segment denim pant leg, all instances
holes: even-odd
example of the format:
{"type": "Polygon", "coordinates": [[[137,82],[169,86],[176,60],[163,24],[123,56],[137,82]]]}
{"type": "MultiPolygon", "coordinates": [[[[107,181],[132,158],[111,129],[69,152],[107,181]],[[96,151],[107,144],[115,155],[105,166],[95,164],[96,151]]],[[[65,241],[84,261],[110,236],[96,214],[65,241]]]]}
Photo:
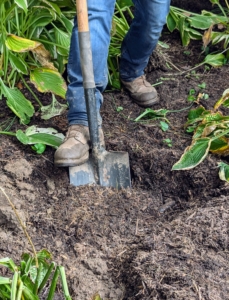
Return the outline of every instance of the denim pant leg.
{"type": "MultiPolygon", "coordinates": [[[[107,72],[107,59],[110,40],[110,33],[112,21],[112,17],[114,12],[115,0],[88,0],[88,10],[90,34],[93,62],[93,66],[96,89],[96,93],[95,93],[97,105],[97,110],[99,126],[101,126],[102,120],[100,114],[100,108],[103,101],[102,93],[106,87],[108,79],[107,72]]],[[[78,124],[88,126],[88,121],[87,116],[85,99],[83,85],[83,81],[80,64],[80,57],[78,39],[78,30],[76,18],[75,21],[72,33],[69,57],[67,68],[69,83],[66,95],[67,100],[69,105],[68,118],[69,125],[78,124]]]]}
{"type": "Polygon", "coordinates": [[[134,19],[133,20],[129,30],[122,44],[121,52],[120,69],[120,77],[125,81],[131,81],[144,74],[144,70],[147,65],[149,58],[156,46],[160,36],[161,32],[166,21],[167,14],[169,13],[170,4],[170,0],[133,0],[135,7],[134,19]]]}

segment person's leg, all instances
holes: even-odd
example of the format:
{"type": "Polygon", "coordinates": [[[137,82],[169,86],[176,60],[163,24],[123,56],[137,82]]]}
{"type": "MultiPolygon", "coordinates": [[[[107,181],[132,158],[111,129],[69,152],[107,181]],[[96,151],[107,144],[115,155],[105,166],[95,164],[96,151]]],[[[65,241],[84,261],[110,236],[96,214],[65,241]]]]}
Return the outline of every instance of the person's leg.
{"type": "Polygon", "coordinates": [[[170,0],[133,0],[135,7],[134,18],[129,30],[126,36],[123,41],[122,46],[122,51],[120,63],[120,75],[123,80],[129,82],[144,74],[144,70],[147,65],[149,58],[156,46],[162,31],[163,27],[166,22],[166,18],[169,12],[170,0]]]}
{"type": "MultiPolygon", "coordinates": [[[[107,83],[107,59],[110,40],[110,33],[112,21],[112,18],[114,11],[115,0],[88,0],[88,8],[89,24],[91,43],[93,62],[94,75],[96,87],[97,113],[98,113],[99,124],[100,126],[102,122],[99,111],[103,100],[102,93],[106,87],[107,83]]],[[[80,57],[78,41],[78,31],[77,22],[76,19],[72,33],[70,50],[67,69],[69,82],[66,96],[69,106],[68,119],[69,125],[78,124],[88,126],[86,107],[83,86],[83,80],[80,65],[80,57]]]]}
{"type": "MultiPolygon", "coordinates": [[[[80,57],[78,39],[78,33],[77,22],[75,19],[74,27],[72,33],[69,57],[67,69],[68,73],[69,84],[67,90],[66,96],[69,106],[68,116],[69,128],[65,140],[55,153],[54,160],[55,165],[61,167],[73,166],[81,164],[88,160],[89,155],[90,139],[87,116],[83,85],[83,81],[80,63],[80,57]]],[[[98,121],[100,127],[101,126],[102,120],[100,114],[100,108],[103,101],[102,93],[106,87],[107,83],[107,59],[110,40],[110,33],[115,3],[115,0],[88,0],[88,9],[90,36],[91,42],[93,65],[94,74],[96,89],[95,95],[96,97],[98,121]]],[[[102,129],[99,127],[99,132],[101,144],[104,144],[104,139],[102,129]]]]}
{"type": "Polygon", "coordinates": [[[137,104],[147,107],[157,102],[158,99],[156,91],[145,79],[144,70],[148,63],[149,58],[156,46],[162,31],[163,27],[166,22],[166,18],[169,12],[170,0],[133,0],[135,7],[134,18],[127,34],[122,43],[120,65],[120,77],[123,84],[127,89],[137,104]]]}

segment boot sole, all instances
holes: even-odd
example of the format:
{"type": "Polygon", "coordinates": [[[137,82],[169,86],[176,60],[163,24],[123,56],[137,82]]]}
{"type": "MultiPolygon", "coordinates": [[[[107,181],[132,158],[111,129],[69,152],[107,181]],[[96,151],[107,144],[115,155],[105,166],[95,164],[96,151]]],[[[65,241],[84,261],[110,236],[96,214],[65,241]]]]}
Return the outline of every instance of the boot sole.
{"type": "Polygon", "coordinates": [[[122,89],[128,93],[134,103],[135,103],[139,106],[145,108],[147,108],[153,106],[153,105],[158,103],[159,102],[159,98],[158,95],[155,99],[144,101],[137,101],[139,100],[134,97],[137,97],[133,95],[124,85],[124,84],[121,83],[122,89]]]}
{"type": "Polygon", "coordinates": [[[159,102],[159,97],[158,97],[154,100],[150,100],[147,102],[138,101],[132,97],[131,97],[133,102],[137,104],[137,105],[141,107],[146,108],[150,107],[159,102]]]}
{"type": "Polygon", "coordinates": [[[54,161],[54,165],[57,167],[72,167],[80,165],[86,162],[87,160],[88,162],[89,156],[89,152],[87,152],[86,154],[79,159],[62,159],[56,160],[54,161]]]}

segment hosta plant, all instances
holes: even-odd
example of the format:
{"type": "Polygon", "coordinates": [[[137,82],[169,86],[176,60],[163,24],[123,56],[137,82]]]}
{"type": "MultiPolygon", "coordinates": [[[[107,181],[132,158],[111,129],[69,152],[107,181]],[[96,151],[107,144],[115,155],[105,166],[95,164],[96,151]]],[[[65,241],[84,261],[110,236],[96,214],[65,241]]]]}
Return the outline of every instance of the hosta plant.
{"type": "MultiPolygon", "coordinates": [[[[228,14],[229,6],[227,0],[225,0],[225,5],[224,7],[221,5],[222,1],[216,0],[209,0],[212,4],[218,7],[218,10],[211,12],[204,10],[199,14],[191,12],[175,7],[171,6],[170,12],[167,18],[167,26],[170,31],[179,30],[181,39],[183,46],[187,46],[191,40],[202,40],[204,50],[207,50],[208,45],[218,45],[218,52],[209,54],[211,56],[206,59],[210,62],[203,61],[208,64],[208,63],[213,67],[217,66],[221,66],[227,62],[229,57],[229,21],[228,14]],[[210,64],[213,59],[214,63],[210,64]]],[[[209,49],[205,52],[208,53],[209,49]]]]}
{"type": "Polygon", "coordinates": [[[50,300],[54,299],[55,292],[57,287],[57,283],[60,276],[62,285],[64,297],[67,300],[71,300],[71,298],[68,289],[65,273],[63,266],[58,266],[53,262],[51,260],[51,255],[48,251],[44,249],[37,253],[36,259],[29,254],[23,254],[20,263],[20,265],[16,265],[11,258],[6,258],[0,259],[0,266],[4,266],[9,270],[8,273],[9,275],[5,277],[0,276],[0,300],[8,300],[6,299],[14,300],[35,300],[44,299],[44,293],[46,300],[50,300]]]}
{"type": "MultiPolygon", "coordinates": [[[[190,146],[186,148],[183,154],[178,162],[173,165],[172,170],[188,170],[193,168],[200,164],[206,157],[210,152],[222,156],[229,156],[229,117],[227,114],[226,116],[219,110],[221,106],[229,108],[229,89],[224,91],[222,96],[216,103],[212,110],[207,110],[202,106],[198,106],[197,108],[190,110],[188,115],[188,119],[185,126],[188,132],[193,132],[192,142],[190,146]]],[[[219,163],[220,171],[220,178],[229,182],[229,166],[224,163],[219,163]]]]}
{"type": "Polygon", "coordinates": [[[7,104],[12,111],[17,115],[23,124],[28,124],[34,112],[33,104],[22,94],[17,83],[21,80],[23,84],[29,89],[41,108],[42,104],[29,87],[27,83],[28,80],[33,83],[38,90],[42,92],[50,92],[64,98],[66,90],[66,84],[61,74],[63,73],[67,59],[69,48],[71,31],[73,25],[71,19],[75,13],[75,6],[69,7],[69,1],[61,1],[62,5],[67,5],[61,10],[56,1],[40,0],[36,1],[32,0],[27,1],[23,0],[3,0],[0,4],[0,98],[4,95],[7,100],[7,104]]]}

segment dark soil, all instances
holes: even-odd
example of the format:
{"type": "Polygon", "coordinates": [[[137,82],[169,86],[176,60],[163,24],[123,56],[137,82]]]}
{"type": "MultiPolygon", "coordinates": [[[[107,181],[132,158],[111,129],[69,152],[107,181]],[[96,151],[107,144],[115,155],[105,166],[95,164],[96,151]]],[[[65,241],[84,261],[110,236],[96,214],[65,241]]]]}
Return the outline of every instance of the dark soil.
{"type": "MultiPolygon", "coordinates": [[[[73,299],[90,300],[97,291],[104,299],[147,299],[222,300],[229,299],[229,287],[228,283],[229,271],[228,221],[229,217],[228,184],[219,179],[217,163],[222,159],[211,154],[197,167],[188,171],[171,171],[172,166],[180,157],[184,150],[191,143],[191,135],[185,133],[183,126],[187,118],[188,110],[168,114],[170,126],[168,131],[162,132],[158,121],[145,124],[140,124],[133,121],[144,109],[138,107],[125,92],[105,92],[102,111],[106,148],[110,150],[127,151],[130,157],[132,188],[119,191],[94,185],[79,187],[69,186],[68,168],[57,169],[53,164],[54,149],[48,148],[44,154],[37,155],[28,147],[20,144],[15,138],[0,135],[0,161],[1,169],[0,184],[14,203],[22,219],[26,223],[28,231],[37,250],[45,248],[51,252],[55,261],[65,267],[69,287],[73,299]],[[169,138],[172,142],[171,148],[163,140],[169,138]],[[123,107],[122,111],[118,112],[116,107],[123,107]]],[[[171,110],[178,110],[188,107],[187,95],[191,88],[201,91],[197,84],[205,82],[206,86],[204,92],[209,94],[209,100],[202,101],[202,105],[210,109],[228,86],[229,66],[207,70],[203,67],[197,69],[195,73],[188,72],[179,76],[179,71],[187,70],[203,60],[200,42],[193,42],[185,49],[181,46],[178,34],[169,35],[165,30],[162,39],[170,45],[169,49],[158,48],[150,61],[147,71],[147,78],[152,83],[159,83],[156,88],[160,96],[160,102],[153,109],[165,108],[171,110]]],[[[31,252],[31,248],[4,197],[0,192],[0,245],[1,257],[11,257],[18,262],[22,253],[31,252]]],[[[47,121],[42,121],[38,113],[30,123],[46,127],[52,126],[65,134],[67,128],[66,115],[60,116],[47,121]]],[[[2,101],[0,111],[2,122],[13,116],[2,101]]],[[[37,94],[44,105],[50,102],[50,95],[37,94]]],[[[63,299],[60,288],[55,299],[63,299]]],[[[14,123],[12,130],[16,130],[20,125],[14,123]]]]}

